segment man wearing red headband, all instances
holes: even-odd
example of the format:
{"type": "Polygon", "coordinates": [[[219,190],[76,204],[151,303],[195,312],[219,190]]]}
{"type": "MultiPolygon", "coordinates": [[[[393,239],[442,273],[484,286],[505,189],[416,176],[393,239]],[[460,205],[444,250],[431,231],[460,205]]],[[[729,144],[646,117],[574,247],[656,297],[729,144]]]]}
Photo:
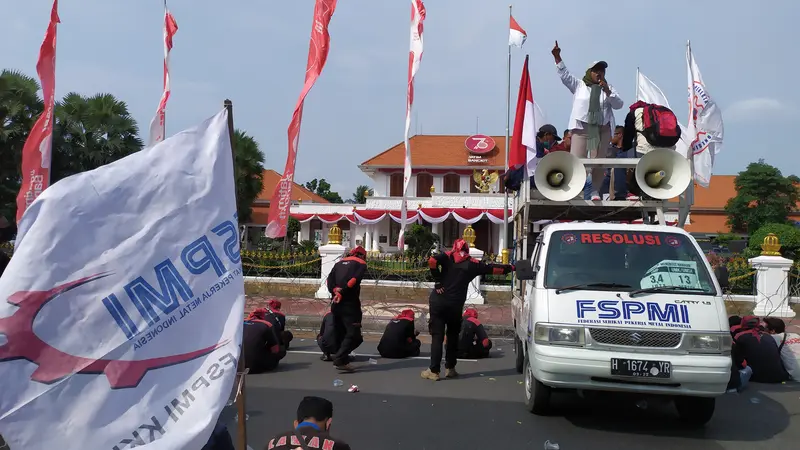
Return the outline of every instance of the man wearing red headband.
{"type": "Polygon", "coordinates": [[[340,370],[348,372],[355,371],[349,361],[349,354],[361,345],[363,338],[361,332],[362,310],[361,311],[360,292],[361,282],[366,272],[366,251],[359,245],[352,250],[349,254],[334,265],[327,279],[327,287],[332,296],[332,303],[331,310],[334,321],[334,327],[337,343],[341,343],[337,352],[333,357],[335,367],[340,370]]]}
{"type": "Polygon", "coordinates": [[[281,301],[272,298],[268,303],[266,319],[272,323],[276,332],[280,338],[282,343],[285,347],[288,350],[294,334],[286,329],[286,316],[281,310],[282,305],[281,301]]]}
{"type": "Polygon", "coordinates": [[[493,274],[497,275],[506,274],[514,270],[514,266],[510,265],[486,264],[469,257],[469,245],[462,239],[457,239],[450,252],[437,254],[429,259],[429,268],[436,285],[429,296],[430,316],[429,327],[432,340],[431,363],[429,368],[421,373],[422,378],[436,381],[440,379],[440,372],[445,334],[448,342],[445,358],[446,378],[453,378],[459,376],[455,370],[463,310],[469,285],[474,278],[483,275],[493,274]]]}

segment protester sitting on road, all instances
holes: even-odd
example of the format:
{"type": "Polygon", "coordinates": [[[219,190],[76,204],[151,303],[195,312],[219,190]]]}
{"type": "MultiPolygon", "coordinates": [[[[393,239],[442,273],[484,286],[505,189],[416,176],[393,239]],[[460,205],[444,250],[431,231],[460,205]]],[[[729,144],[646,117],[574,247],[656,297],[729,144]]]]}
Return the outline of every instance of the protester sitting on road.
{"type": "Polygon", "coordinates": [[[336,340],[333,314],[329,311],[324,316],[322,320],[319,332],[317,336],[317,342],[323,354],[321,358],[322,361],[333,361],[332,355],[333,355],[337,352],[339,347],[336,340]]]}
{"type": "Polygon", "coordinates": [[[327,287],[332,296],[333,303],[331,309],[334,319],[334,329],[339,347],[334,357],[334,366],[339,370],[350,372],[356,370],[350,363],[349,355],[363,342],[361,330],[362,313],[360,298],[361,281],[366,272],[366,251],[359,246],[352,250],[349,254],[334,265],[326,281],[327,287]]]}
{"type": "Polygon", "coordinates": [[[274,325],[276,332],[280,337],[282,343],[288,351],[289,345],[294,336],[290,331],[286,330],[286,319],[285,315],[281,310],[282,304],[279,300],[273,299],[268,302],[268,305],[266,319],[274,325]]]}
{"type": "Polygon", "coordinates": [[[269,441],[266,446],[265,450],[288,450],[307,449],[350,450],[350,446],[341,440],[333,438],[329,434],[331,428],[333,412],[333,404],[328,400],[320,397],[306,396],[299,404],[293,429],[278,435],[269,441]]]}
{"type": "Polygon", "coordinates": [[[492,346],[492,342],[489,338],[482,324],[478,319],[478,313],[476,309],[470,307],[465,310],[463,317],[458,345],[458,357],[464,359],[474,359],[489,358],[492,346]]]}
{"type": "MultiPolygon", "coordinates": [[[[449,343],[457,343],[460,335],[462,313],[466,299],[468,287],[474,278],[481,275],[495,274],[496,275],[507,274],[515,269],[513,265],[487,264],[471,258],[469,254],[469,245],[462,239],[457,239],[450,252],[437,254],[429,259],[429,268],[435,283],[429,299],[430,320],[429,325],[432,342],[430,367],[421,373],[421,378],[439,381],[445,334],[449,343]]],[[[445,364],[447,378],[457,377],[456,367],[458,349],[457,345],[448,345],[446,349],[445,364]]]]}
{"type": "MultiPolygon", "coordinates": [[[[571,153],[580,158],[601,158],[606,157],[607,146],[611,139],[612,130],[615,126],[613,110],[623,108],[623,102],[614,88],[606,82],[605,76],[608,65],[605,61],[594,62],[586,71],[582,79],[577,78],[568,71],[561,57],[561,51],[556,40],[552,53],[562,82],[573,94],[573,102],[569,125],[572,132],[571,153]]],[[[592,168],[591,187],[590,200],[601,200],[597,189],[601,186],[604,174],[602,167],[592,168]]]]}
{"type": "Polygon", "coordinates": [[[385,358],[397,359],[420,356],[421,341],[416,337],[420,334],[415,329],[414,323],[415,317],[414,311],[410,309],[405,309],[388,323],[378,345],[377,349],[380,355],[385,358]]]}
{"type": "Polygon", "coordinates": [[[746,366],[751,367],[753,372],[751,381],[765,383],[778,383],[791,380],[783,366],[777,344],[773,338],[763,330],[758,317],[753,316],[744,316],[740,327],[734,337],[734,345],[732,354],[735,365],[743,367],[746,360],[746,366]]]}
{"type": "Polygon", "coordinates": [[[287,351],[281,344],[273,324],[266,319],[267,310],[263,307],[253,311],[245,321],[244,324],[242,345],[245,359],[245,365],[251,374],[261,373],[274,370],[278,365],[279,361],[285,357],[287,351]]]}
{"type": "Polygon", "coordinates": [[[779,318],[768,317],[763,320],[765,324],[766,330],[775,340],[778,345],[781,358],[784,367],[787,372],[794,381],[800,381],[800,335],[793,333],[787,333],[785,329],[785,322],[779,318]]]}
{"type": "Polygon", "coordinates": [[[205,446],[203,446],[201,450],[235,450],[235,448],[230,434],[226,426],[218,421],[208,441],[205,446]]]}

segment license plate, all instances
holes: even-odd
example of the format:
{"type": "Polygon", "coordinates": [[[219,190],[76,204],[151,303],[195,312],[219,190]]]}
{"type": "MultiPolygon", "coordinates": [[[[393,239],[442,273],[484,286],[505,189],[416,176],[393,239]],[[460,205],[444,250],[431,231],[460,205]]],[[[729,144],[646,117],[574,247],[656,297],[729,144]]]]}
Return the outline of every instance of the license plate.
{"type": "Polygon", "coordinates": [[[671,377],[671,363],[664,361],[653,361],[641,360],[623,359],[611,358],[611,374],[617,376],[622,376],[642,378],[658,378],[662,379],[671,377]]]}

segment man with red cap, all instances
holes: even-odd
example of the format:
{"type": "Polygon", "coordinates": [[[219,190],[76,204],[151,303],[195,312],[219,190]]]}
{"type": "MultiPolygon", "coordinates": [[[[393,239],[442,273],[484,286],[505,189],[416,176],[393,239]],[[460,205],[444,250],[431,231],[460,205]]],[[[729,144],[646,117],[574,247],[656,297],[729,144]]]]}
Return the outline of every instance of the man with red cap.
{"type": "Polygon", "coordinates": [[[335,367],[340,370],[350,372],[355,370],[350,363],[348,355],[362,344],[363,338],[361,332],[362,310],[361,311],[360,292],[361,282],[366,272],[366,251],[360,246],[356,246],[350,253],[335,264],[327,278],[327,287],[332,296],[332,302],[331,311],[333,316],[336,339],[337,343],[341,343],[337,352],[333,357],[335,367]]]}
{"type": "Polygon", "coordinates": [[[459,376],[455,369],[457,361],[458,344],[461,327],[462,313],[466,299],[469,283],[478,276],[492,274],[499,275],[506,274],[514,270],[513,265],[487,264],[469,257],[469,245],[462,239],[457,239],[450,252],[437,254],[429,259],[429,266],[435,285],[429,297],[430,316],[429,326],[432,342],[430,367],[421,373],[422,378],[435,381],[439,381],[445,334],[448,342],[445,358],[446,378],[453,378],[459,376]]]}
{"type": "Polygon", "coordinates": [[[479,359],[489,357],[492,343],[479,319],[477,309],[469,307],[464,311],[458,349],[458,357],[466,359],[479,359]]]}
{"type": "Polygon", "coordinates": [[[285,329],[286,323],[286,316],[281,310],[282,305],[281,301],[272,298],[268,303],[266,319],[272,323],[276,332],[280,338],[282,343],[288,351],[290,343],[293,338],[293,334],[285,329]]]}
{"type": "Polygon", "coordinates": [[[396,359],[419,356],[420,352],[421,343],[417,336],[420,334],[415,329],[414,323],[415,317],[414,311],[410,309],[405,309],[388,323],[382,336],[377,348],[380,355],[385,358],[396,359]]]}
{"type": "Polygon", "coordinates": [[[281,359],[285,358],[286,352],[285,348],[281,343],[272,323],[266,319],[267,308],[258,308],[252,312],[244,322],[242,345],[245,361],[245,367],[249,369],[251,374],[261,373],[274,370],[281,359]]]}

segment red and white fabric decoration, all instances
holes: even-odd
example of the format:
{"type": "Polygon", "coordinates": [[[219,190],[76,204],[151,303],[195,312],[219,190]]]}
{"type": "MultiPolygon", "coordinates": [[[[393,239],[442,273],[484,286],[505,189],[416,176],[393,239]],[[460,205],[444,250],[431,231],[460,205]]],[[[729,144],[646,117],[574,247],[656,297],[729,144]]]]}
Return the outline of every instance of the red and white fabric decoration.
{"type": "MultiPolygon", "coordinates": [[[[504,218],[503,209],[493,209],[486,211],[486,218],[490,220],[493,224],[504,224],[504,218]]],[[[508,215],[508,223],[513,222],[513,214],[512,210],[509,210],[508,215]]]]}
{"type": "MultiPolygon", "coordinates": [[[[428,223],[435,224],[441,223],[451,217],[463,224],[473,224],[485,218],[496,224],[503,224],[503,209],[492,209],[488,210],[468,208],[459,208],[455,209],[445,208],[422,208],[415,211],[408,211],[407,223],[417,222],[421,219],[428,223]]],[[[385,219],[387,215],[395,222],[402,223],[401,211],[373,210],[363,209],[353,211],[353,214],[340,214],[336,213],[328,214],[294,213],[290,216],[302,223],[315,219],[327,224],[333,224],[345,219],[354,224],[369,225],[377,224],[385,219]]],[[[509,211],[509,223],[513,220],[511,211],[509,211]]]]}
{"type": "Polygon", "coordinates": [[[359,224],[369,225],[376,224],[382,221],[386,216],[387,212],[383,210],[355,210],[353,214],[355,218],[359,224]]]}
{"type": "MultiPolygon", "coordinates": [[[[406,222],[407,224],[412,223],[417,223],[419,215],[417,211],[407,211],[407,215],[406,222]]],[[[402,223],[401,211],[389,211],[389,215],[391,219],[398,223],[402,223]]]]}
{"type": "Polygon", "coordinates": [[[339,222],[343,220],[347,220],[351,223],[356,224],[357,223],[354,215],[338,214],[335,213],[331,214],[312,214],[292,213],[291,217],[299,221],[297,222],[303,223],[307,222],[316,218],[317,219],[326,224],[334,224],[339,222]]]}
{"type": "Polygon", "coordinates": [[[483,218],[484,214],[483,210],[460,208],[462,209],[455,209],[451,211],[452,216],[460,223],[465,224],[473,224],[479,221],[483,218]]]}
{"type": "Polygon", "coordinates": [[[418,212],[420,217],[424,220],[429,223],[436,224],[444,222],[448,218],[450,214],[450,210],[447,208],[422,208],[418,210],[418,212]]]}

